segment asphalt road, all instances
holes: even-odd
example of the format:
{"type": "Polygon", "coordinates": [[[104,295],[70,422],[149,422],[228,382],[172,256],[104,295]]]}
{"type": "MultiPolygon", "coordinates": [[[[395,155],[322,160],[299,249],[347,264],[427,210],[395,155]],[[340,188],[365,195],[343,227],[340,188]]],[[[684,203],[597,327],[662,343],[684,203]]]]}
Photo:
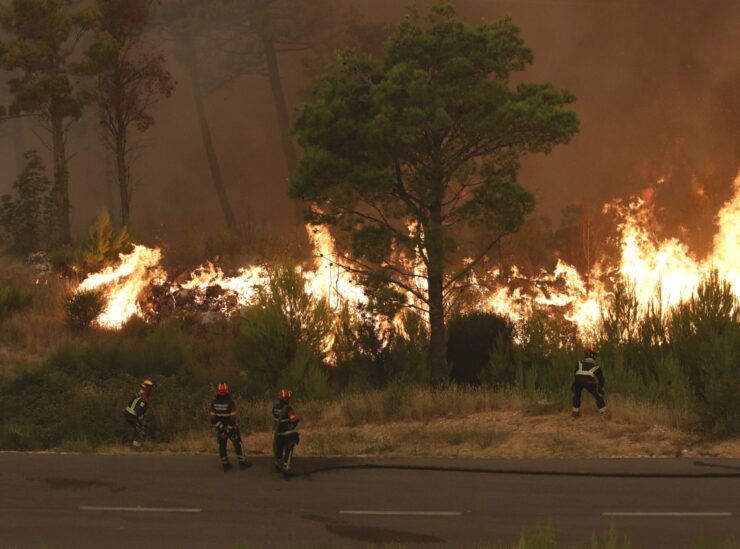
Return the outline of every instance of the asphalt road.
{"type": "Polygon", "coordinates": [[[628,535],[634,548],[690,548],[698,538],[740,537],[740,460],[709,460],[702,466],[691,460],[429,460],[295,459],[296,476],[286,479],[274,472],[267,458],[256,458],[250,470],[221,473],[217,456],[95,455],[0,453],[0,548],[211,547],[361,547],[398,541],[410,547],[457,547],[515,541],[523,523],[544,517],[552,520],[563,544],[588,543],[593,532],[603,532],[615,515],[619,532],[628,535]],[[368,465],[399,467],[386,469],[363,468],[368,465]],[[683,478],[669,475],[715,475],[683,478]],[[433,470],[415,470],[410,467],[429,467],[433,470]]]}

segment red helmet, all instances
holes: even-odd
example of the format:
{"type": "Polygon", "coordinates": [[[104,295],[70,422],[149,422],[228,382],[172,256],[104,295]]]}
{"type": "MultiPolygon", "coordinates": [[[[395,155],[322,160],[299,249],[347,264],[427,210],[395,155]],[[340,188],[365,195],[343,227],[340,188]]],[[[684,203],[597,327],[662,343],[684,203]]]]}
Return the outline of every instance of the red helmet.
{"type": "Polygon", "coordinates": [[[585,359],[586,358],[593,358],[593,359],[597,358],[598,354],[597,350],[595,348],[591,347],[587,347],[584,352],[585,359]]]}
{"type": "Polygon", "coordinates": [[[154,380],[150,379],[146,379],[142,382],[141,387],[141,389],[147,391],[148,391],[156,387],[156,383],[154,380]]]}
{"type": "Polygon", "coordinates": [[[224,395],[229,394],[230,390],[228,385],[225,383],[219,383],[217,387],[217,394],[220,395],[224,395]]]}
{"type": "Polygon", "coordinates": [[[290,389],[284,388],[280,390],[279,395],[280,400],[285,401],[289,401],[292,395],[290,389]]]}

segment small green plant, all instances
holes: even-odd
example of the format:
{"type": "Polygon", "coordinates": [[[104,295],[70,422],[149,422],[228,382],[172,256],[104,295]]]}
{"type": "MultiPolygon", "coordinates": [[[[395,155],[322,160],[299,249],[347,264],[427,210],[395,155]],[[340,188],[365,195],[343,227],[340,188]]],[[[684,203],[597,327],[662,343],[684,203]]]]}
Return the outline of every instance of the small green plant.
{"type": "Polygon", "coordinates": [[[515,546],[515,549],[557,549],[556,533],[552,521],[538,521],[533,525],[525,524],[522,528],[520,536],[515,546]]]}
{"type": "Polygon", "coordinates": [[[85,330],[90,328],[95,320],[102,312],[105,305],[105,298],[103,293],[98,290],[79,290],[69,296],[65,305],[68,323],[73,330],[85,330]]]}
{"type": "Polygon", "coordinates": [[[126,250],[129,245],[130,239],[126,227],[116,230],[113,226],[109,213],[104,209],[97,216],[89,230],[87,240],[83,246],[76,254],[76,261],[79,268],[84,271],[89,272],[100,270],[109,262],[116,259],[118,255],[126,250]]]}

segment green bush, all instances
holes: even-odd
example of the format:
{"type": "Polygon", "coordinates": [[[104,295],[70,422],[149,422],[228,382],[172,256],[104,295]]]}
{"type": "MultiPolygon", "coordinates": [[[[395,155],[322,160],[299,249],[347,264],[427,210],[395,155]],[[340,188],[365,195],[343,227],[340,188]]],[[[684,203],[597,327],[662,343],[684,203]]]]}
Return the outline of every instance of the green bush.
{"type": "Polygon", "coordinates": [[[173,326],[163,325],[136,339],[125,339],[112,334],[100,340],[85,346],[64,345],[50,355],[47,363],[49,367],[62,371],[79,380],[109,380],[123,375],[138,378],[153,376],[166,376],[199,377],[201,373],[194,356],[188,337],[173,326]]]}
{"type": "Polygon", "coordinates": [[[172,327],[164,326],[155,329],[140,341],[126,341],[116,335],[82,347],[65,346],[53,353],[42,367],[34,371],[21,372],[0,385],[0,414],[4,419],[0,432],[0,450],[41,450],[69,443],[93,446],[124,441],[130,434],[130,429],[123,423],[122,410],[137,391],[143,377],[154,377],[159,384],[152,397],[149,434],[153,441],[171,440],[206,422],[207,405],[212,395],[212,386],[197,366],[186,338],[172,327]]]}
{"type": "Polygon", "coordinates": [[[5,286],[0,284],[0,321],[1,321],[18,311],[22,310],[30,305],[32,301],[32,292],[28,288],[12,285],[5,286]]]}
{"type": "Polygon", "coordinates": [[[73,330],[84,330],[89,329],[94,321],[102,312],[105,306],[105,298],[103,292],[99,290],[79,290],[70,295],[67,299],[65,306],[68,323],[73,330]]]}
{"type": "Polygon", "coordinates": [[[447,360],[450,367],[450,379],[458,384],[479,386],[485,378],[495,384],[510,384],[513,380],[513,369],[499,368],[490,372],[491,358],[495,347],[497,355],[513,347],[513,328],[507,320],[493,313],[481,312],[474,312],[452,318],[448,324],[447,360]]]}
{"type": "Polygon", "coordinates": [[[689,382],[694,398],[697,414],[704,429],[719,434],[740,434],[740,408],[737,404],[737,396],[740,392],[740,304],[735,298],[729,283],[720,280],[714,272],[700,284],[692,298],[677,307],[667,325],[671,348],[689,382]]]}
{"type": "Polygon", "coordinates": [[[532,314],[521,326],[519,330],[520,341],[514,350],[513,356],[516,373],[516,386],[523,390],[558,392],[566,391],[571,385],[574,367],[581,355],[577,351],[578,346],[574,327],[549,316],[546,310],[535,309],[532,314]]]}

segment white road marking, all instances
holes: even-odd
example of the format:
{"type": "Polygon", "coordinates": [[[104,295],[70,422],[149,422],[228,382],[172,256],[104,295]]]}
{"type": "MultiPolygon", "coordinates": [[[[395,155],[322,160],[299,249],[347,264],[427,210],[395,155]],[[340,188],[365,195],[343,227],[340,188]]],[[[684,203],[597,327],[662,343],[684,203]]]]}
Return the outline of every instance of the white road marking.
{"type": "Polygon", "coordinates": [[[201,508],[165,508],[143,507],[113,507],[91,506],[80,506],[78,510],[85,511],[104,511],[127,512],[168,512],[191,513],[201,513],[201,508]]]}
{"type": "Polygon", "coordinates": [[[601,516],[618,516],[627,517],[631,516],[648,517],[729,517],[733,516],[733,512],[603,512],[601,516]]]}
{"type": "Polygon", "coordinates": [[[459,516],[463,513],[455,511],[394,511],[372,510],[340,510],[339,515],[359,515],[382,516],[459,516]]]}

